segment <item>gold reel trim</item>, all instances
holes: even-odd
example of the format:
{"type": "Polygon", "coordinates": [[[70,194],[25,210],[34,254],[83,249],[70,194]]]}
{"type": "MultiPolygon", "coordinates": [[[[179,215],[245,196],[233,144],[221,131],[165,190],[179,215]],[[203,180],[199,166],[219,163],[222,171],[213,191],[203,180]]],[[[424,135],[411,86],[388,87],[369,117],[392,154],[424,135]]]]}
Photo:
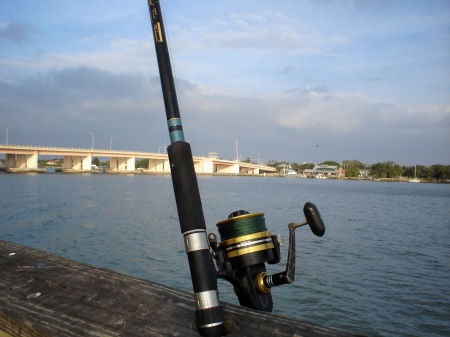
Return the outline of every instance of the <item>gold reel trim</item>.
{"type": "Polygon", "coordinates": [[[271,289],[265,285],[264,280],[267,275],[267,273],[266,272],[262,272],[258,274],[257,275],[255,279],[255,285],[257,290],[261,293],[270,293],[271,289]]]}

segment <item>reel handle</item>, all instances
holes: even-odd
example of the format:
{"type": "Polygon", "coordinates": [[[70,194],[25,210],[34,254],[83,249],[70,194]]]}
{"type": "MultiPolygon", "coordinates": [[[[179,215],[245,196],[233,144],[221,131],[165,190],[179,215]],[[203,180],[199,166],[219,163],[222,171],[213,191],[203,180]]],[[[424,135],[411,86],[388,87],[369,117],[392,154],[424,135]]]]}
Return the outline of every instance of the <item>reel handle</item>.
{"type": "Polygon", "coordinates": [[[303,210],[306,218],[307,219],[299,223],[291,223],[288,225],[289,233],[289,244],[286,268],[285,271],[271,275],[265,274],[259,276],[256,283],[258,290],[263,293],[266,292],[270,292],[271,287],[290,283],[294,282],[295,276],[295,229],[304,225],[309,224],[311,230],[315,235],[320,237],[324,235],[325,231],[325,226],[317,207],[311,202],[305,203],[303,210]]]}

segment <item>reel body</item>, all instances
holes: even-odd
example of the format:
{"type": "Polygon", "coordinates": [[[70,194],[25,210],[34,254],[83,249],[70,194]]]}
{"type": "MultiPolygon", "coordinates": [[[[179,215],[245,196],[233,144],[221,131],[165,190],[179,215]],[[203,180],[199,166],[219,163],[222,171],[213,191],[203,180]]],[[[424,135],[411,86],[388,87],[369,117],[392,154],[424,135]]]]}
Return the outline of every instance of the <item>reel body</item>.
{"type": "Polygon", "coordinates": [[[307,220],[297,224],[292,223],[288,225],[289,229],[289,248],[286,271],[271,275],[267,275],[265,263],[276,264],[280,262],[280,247],[283,243],[280,236],[272,235],[265,225],[264,213],[252,213],[242,210],[231,213],[227,219],[216,224],[220,235],[221,243],[215,234],[209,234],[208,238],[218,269],[217,276],[230,282],[234,287],[235,292],[241,305],[247,307],[259,310],[272,312],[273,304],[271,293],[271,287],[294,282],[295,272],[295,238],[294,233],[295,229],[309,223],[311,228],[316,235],[321,236],[325,233],[324,224],[316,207],[311,203],[306,203],[304,209],[307,220]]]}

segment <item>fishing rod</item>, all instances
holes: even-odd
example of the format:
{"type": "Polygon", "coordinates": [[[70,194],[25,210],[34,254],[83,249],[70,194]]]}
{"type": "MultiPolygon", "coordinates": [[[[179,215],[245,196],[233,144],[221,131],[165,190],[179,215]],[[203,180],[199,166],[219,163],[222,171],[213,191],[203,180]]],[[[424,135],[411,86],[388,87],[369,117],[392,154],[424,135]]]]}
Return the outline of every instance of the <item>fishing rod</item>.
{"type": "Polygon", "coordinates": [[[196,309],[196,319],[199,333],[204,336],[220,336],[224,334],[223,323],[223,314],[219,304],[217,285],[217,276],[211,255],[206,232],[206,227],[190,144],[185,142],[168,48],[159,0],[148,0],[150,14],[157,58],[171,144],[167,148],[175,197],[181,230],[184,238],[185,247],[188,258],[193,286],[196,309]]]}
{"type": "Polygon", "coordinates": [[[228,218],[217,223],[220,239],[213,233],[206,235],[206,227],[190,145],[185,142],[164,28],[159,0],[148,0],[156,52],[171,143],[168,150],[172,179],[179,219],[189,263],[195,298],[197,325],[200,334],[204,336],[220,336],[224,334],[224,319],[219,303],[217,284],[217,279],[221,278],[231,283],[241,305],[258,310],[271,312],[273,308],[271,288],[277,286],[294,282],[295,276],[295,230],[307,224],[316,236],[324,236],[325,226],[317,207],[311,202],[304,203],[303,212],[306,219],[298,223],[288,223],[289,235],[289,243],[286,270],[272,275],[267,274],[266,265],[280,263],[282,241],[281,236],[271,234],[265,223],[264,212],[250,213],[242,209],[231,213],[228,218]],[[217,267],[214,267],[214,259],[217,267]]]}

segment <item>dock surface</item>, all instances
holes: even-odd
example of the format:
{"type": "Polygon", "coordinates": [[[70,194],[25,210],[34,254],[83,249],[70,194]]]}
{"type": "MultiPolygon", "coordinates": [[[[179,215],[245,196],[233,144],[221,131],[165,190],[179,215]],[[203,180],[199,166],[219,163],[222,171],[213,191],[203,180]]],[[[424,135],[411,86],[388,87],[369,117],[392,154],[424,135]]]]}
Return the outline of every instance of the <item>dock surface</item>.
{"type": "MultiPolygon", "coordinates": [[[[92,336],[98,337],[107,336],[199,336],[196,327],[193,294],[156,283],[124,275],[110,270],[97,268],[87,264],[61,257],[39,250],[0,240],[0,337],[36,337],[69,336],[77,337],[92,336]]],[[[225,318],[225,329],[227,336],[350,336],[353,335],[336,329],[319,326],[297,319],[253,310],[232,304],[221,302],[225,318]]]]}

